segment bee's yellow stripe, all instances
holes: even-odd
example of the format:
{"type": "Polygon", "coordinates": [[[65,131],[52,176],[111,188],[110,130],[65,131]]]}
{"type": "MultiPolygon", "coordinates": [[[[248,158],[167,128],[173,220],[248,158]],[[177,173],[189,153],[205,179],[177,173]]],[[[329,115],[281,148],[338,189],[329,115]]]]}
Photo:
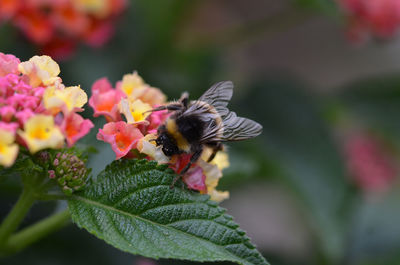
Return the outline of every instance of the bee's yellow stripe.
{"type": "Polygon", "coordinates": [[[188,152],[190,151],[190,145],[183,135],[179,132],[176,122],[172,119],[168,119],[166,124],[167,132],[176,140],[178,148],[183,151],[188,152]]]}

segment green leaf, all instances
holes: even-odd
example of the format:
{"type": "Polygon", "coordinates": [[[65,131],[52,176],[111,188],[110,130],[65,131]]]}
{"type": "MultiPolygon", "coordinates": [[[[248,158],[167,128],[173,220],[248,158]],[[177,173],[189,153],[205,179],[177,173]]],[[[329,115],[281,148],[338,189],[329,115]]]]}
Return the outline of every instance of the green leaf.
{"type": "Polygon", "coordinates": [[[83,191],[71,196],[69,206],[73,221],[79,226],[112,245],[124,251],[153,258],[166,258],[183,259],[199,261],[216,261],[225,260],[245,264],[268,264],[265,260],[250,242],[244,231],[240,230],[236,224],[229,215],[206,195],[201,195],[184,189],[183,184],[172,189],[170,187],[175,175],[173,171],[167,168],[145,160],[125,160],[113,162],[98,176],[96,180],[83,191]]]}

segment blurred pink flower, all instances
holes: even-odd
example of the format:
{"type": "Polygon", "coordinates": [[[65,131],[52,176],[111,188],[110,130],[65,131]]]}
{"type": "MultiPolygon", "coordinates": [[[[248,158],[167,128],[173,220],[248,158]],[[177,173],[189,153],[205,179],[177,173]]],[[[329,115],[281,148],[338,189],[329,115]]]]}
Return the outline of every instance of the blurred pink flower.
{"type": "Polygon", "coordinates": [[[400,26],[400,1],[396,0],[339,0],[339,2],[348,17],[349,23],[349,34],[352,39],[356,41],[361,41],[367,37],[370,34],[379,38],[388,38],[393,36],[398,30],[400,26]]]}
{"type": "Polygon", "coordinates": [[[116,20],[128,4],[128,0],[96,0],[92,1],[72,0],[0,0],[0,22],[9,21],[21,31],[25,35],[27,39],[39,46],[39,48],[47,54],[58,59],[64,59],[72,54],[77,44],[81,42],[85,42],[93,47],[99,47],[103,45],[112,37],[116,20]]]}
{"type": "Polygon", "coordinates": [[[89,25],[87,30],[84,35],[84,39],[87,44],[93,47],[100,47],[107,43],[114,33],[114,22],[110,20],[93,20],[90,25],[89,25]]]}
{"type": "Polygon", "coordinates": [[[358,186],[365,191],[384,191],[388,189],[398,173],[390,153],[379,140],[372,136],[364,133],[357,133],[347,138],[345,144],[345,155],[346,153],[348,167],[351,175],[358,186]]]}

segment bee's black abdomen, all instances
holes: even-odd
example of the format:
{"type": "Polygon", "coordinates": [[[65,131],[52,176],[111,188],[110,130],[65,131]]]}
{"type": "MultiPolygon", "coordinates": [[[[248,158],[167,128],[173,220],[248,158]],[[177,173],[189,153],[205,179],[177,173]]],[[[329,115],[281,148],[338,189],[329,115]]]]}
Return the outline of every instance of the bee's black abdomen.
{"type": "Polygon", "coordinates": [[[191,115],[189,116],[184,116],[177,118],[176,122],[179,131],[185,139],[189,141],[190,142],[197,142],[201,139],[205,127],[205,123],[196,115],[191,115]]]}

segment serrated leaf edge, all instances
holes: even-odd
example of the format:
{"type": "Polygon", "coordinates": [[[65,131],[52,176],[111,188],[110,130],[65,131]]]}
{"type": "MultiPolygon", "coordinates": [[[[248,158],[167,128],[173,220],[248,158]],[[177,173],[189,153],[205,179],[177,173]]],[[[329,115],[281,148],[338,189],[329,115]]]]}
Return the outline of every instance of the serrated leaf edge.
{"type": "MultiPolygon", "coordinates": [[[[174,230],[179,233],[186,235],[216,246],[230,257],[233,259],[212,259],[215,261],[229,261],[236,262],[240,261],[242,265],[253,264],[229,251],[224,247],[230,245],[237,245],[242,244],[251,249],[257,249],[250,241],[249,236],[244,236],[242,242],[223,245],[216,244],[205,239],[175,228],[175,227],[154,222],[143,217],[119,210],[110,206],[99,203],[74,194],[69,197],[69,201],[74,199],[105,209],[127,216],[138,219],[156,226],[160,226],[174,230]]],[[[138,171],[138,173],[154,170],[156,170],[170,174],[176,174],[168,168],[160,166],[155,163],[152,163],[144,159],[140,160],[134,160],[134,163],[143,164],[147,164],[146,167],[138,171]]],[[[209,200],[209,195],[202,195],[203,198],[207,197],[207,200],[201,201],[195,201],[192,203],[204,203],[211,207],[222,209],[221,213],[212,219],[196,219],[199,220],[203,220],[211,221],[220,217],[224,217],[232,221],[233,217],[226,214],[226,209],[219,207],[218,203],[209,200]]],[[[91,231],[81,225],[72,217],[73,222],[79,226],[77,227],[83,228],[110,244],[113,245],[109,240],[97,234],[94,230],[91,231]]],[[[104,172],[118,166],[109,163],[103,171],[99,173],[99,177],[104,172]]],[[[235,228],[230,227],[225,224],[217,223],[239,232],[244,230],[239,228],[239,225],[235,228]]],[[[266,265],[270,265],[261,254],[259,254],[265,263],[266,265]]],[[[198,259],[198,261],[211,261],[206,259],[198,259]]],[[[161,186],[162,184],[156,185],[153,187],[161,186]]],[[[187,258],[182,257],[182,259],[191,260],[187,258]]],[[[98,180],[96,180],[93,184],[98,183],[98,180]]],[[[161,256],[155,255],[157,259],[161,256]]],[[[120,160],[120,164],[125,162],[120,160]]],[[[135,254],[141,254],[137,253],[132,253],[135,254]]]]}

